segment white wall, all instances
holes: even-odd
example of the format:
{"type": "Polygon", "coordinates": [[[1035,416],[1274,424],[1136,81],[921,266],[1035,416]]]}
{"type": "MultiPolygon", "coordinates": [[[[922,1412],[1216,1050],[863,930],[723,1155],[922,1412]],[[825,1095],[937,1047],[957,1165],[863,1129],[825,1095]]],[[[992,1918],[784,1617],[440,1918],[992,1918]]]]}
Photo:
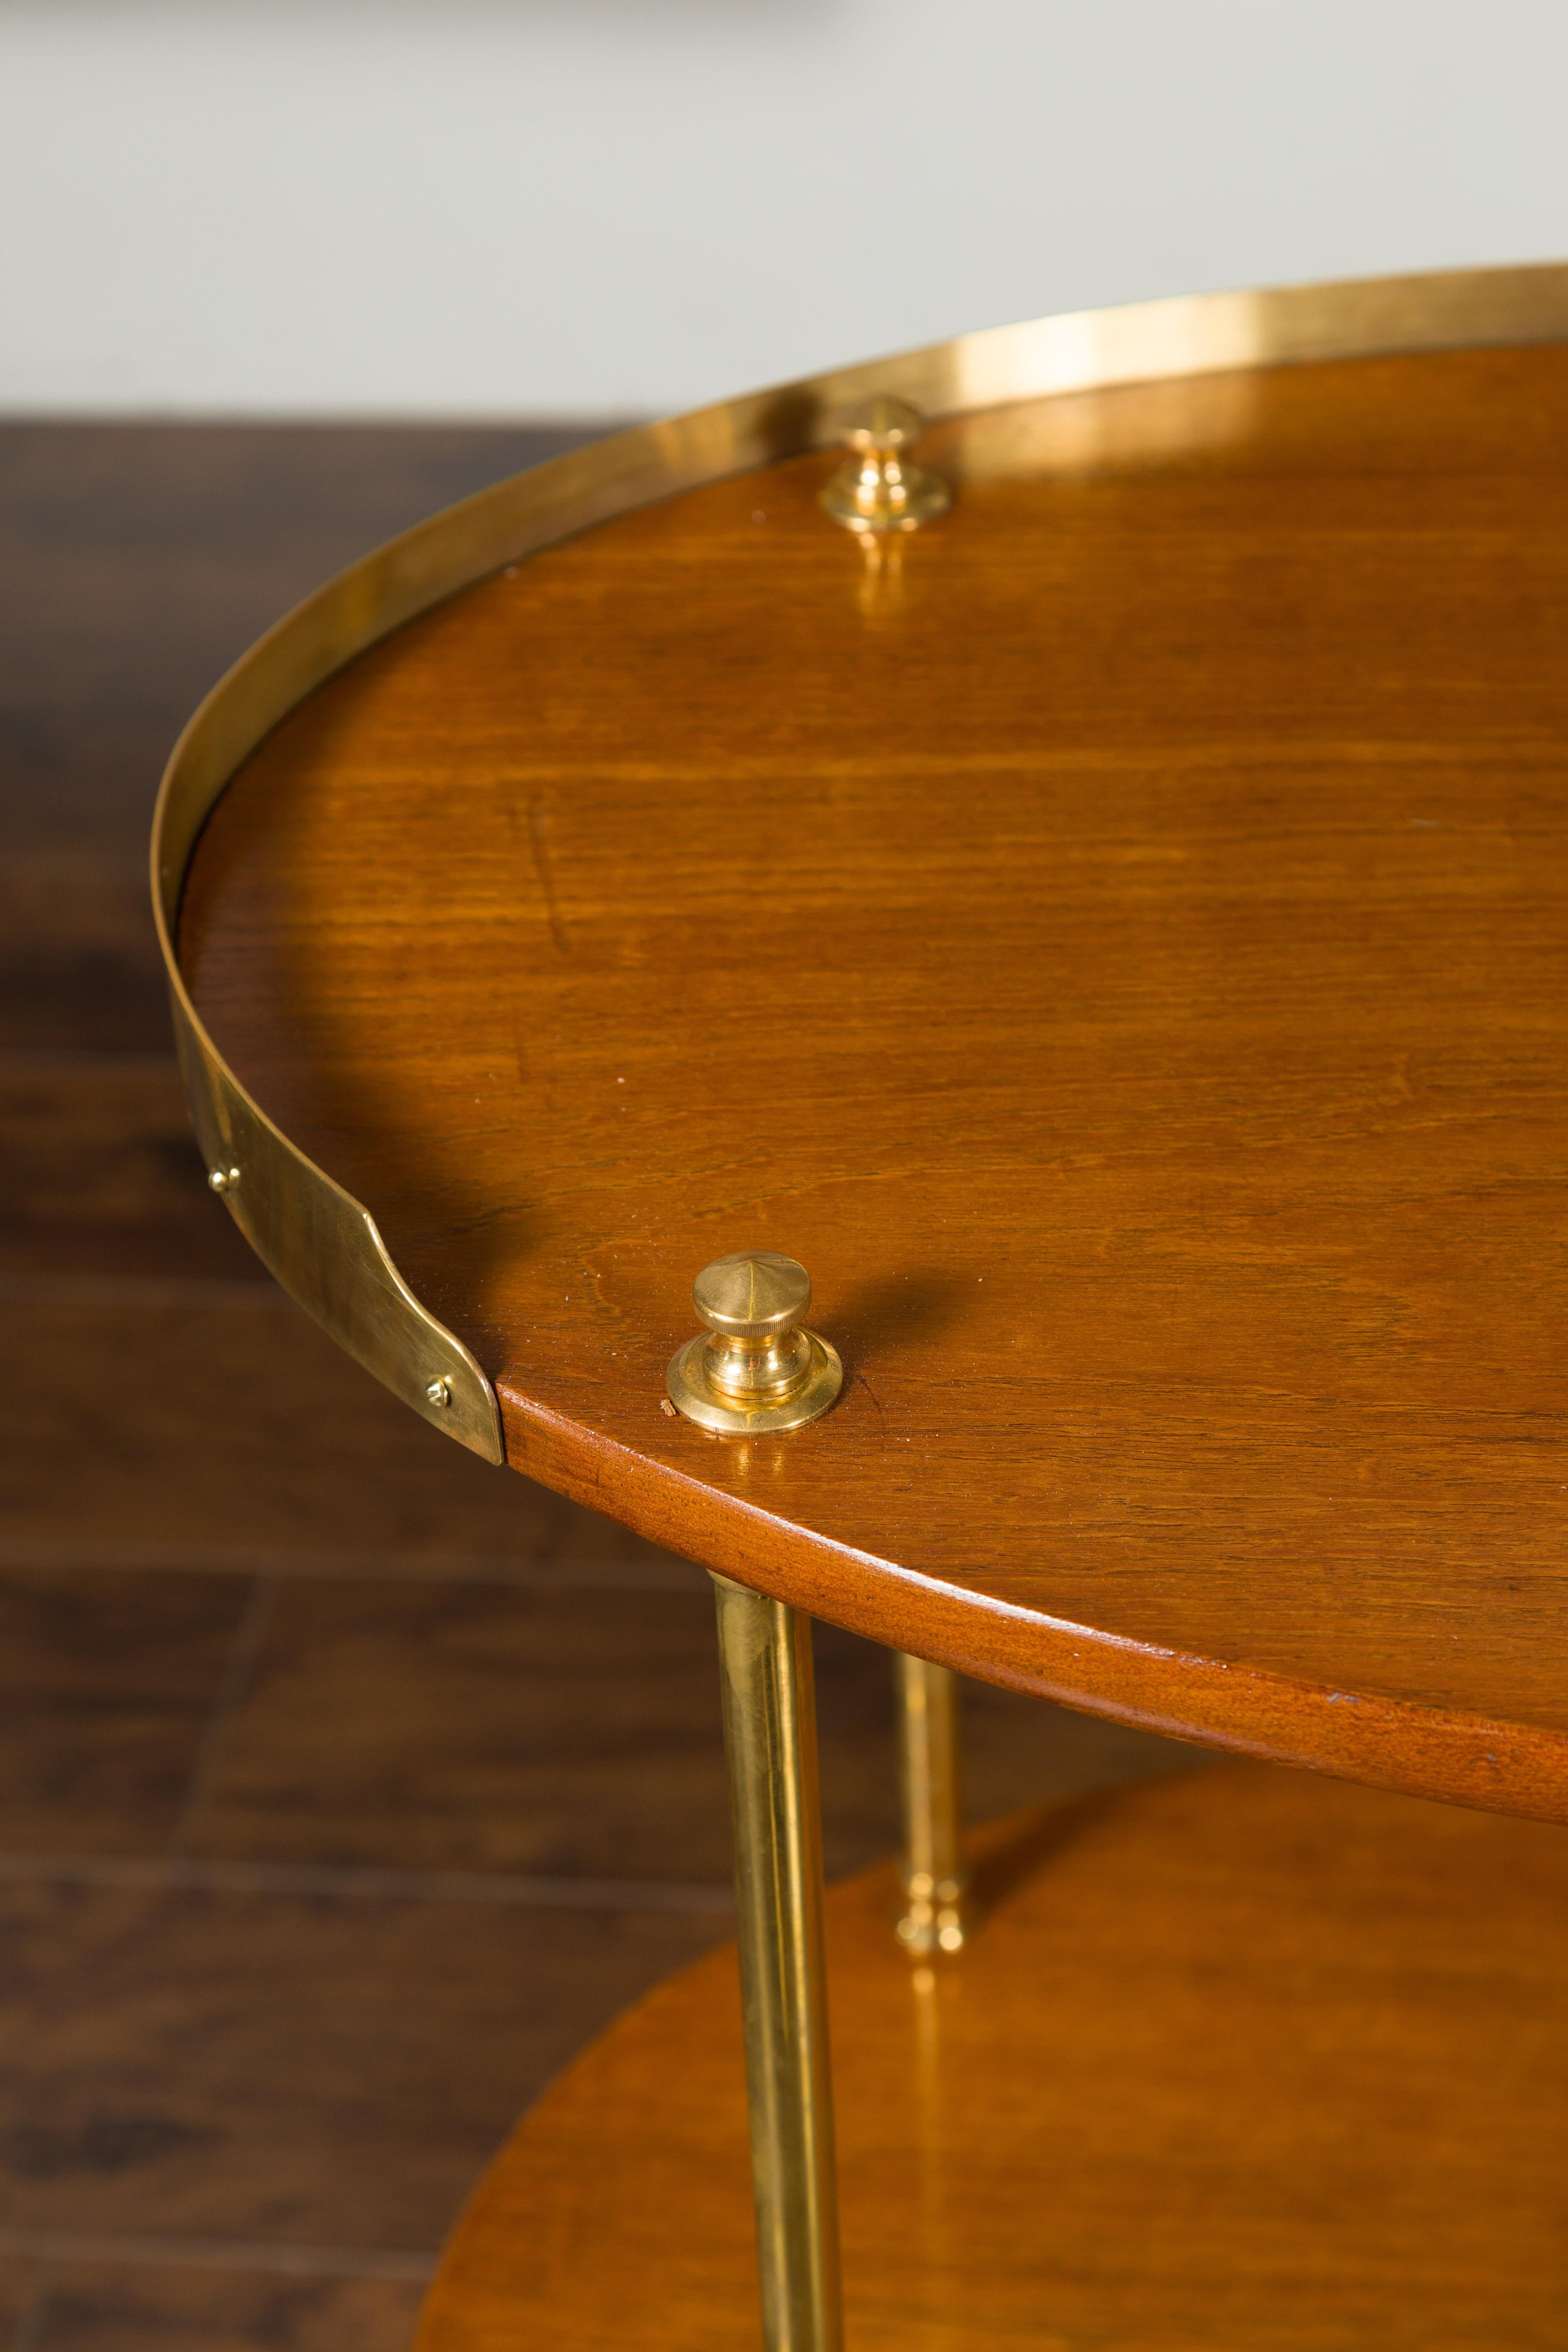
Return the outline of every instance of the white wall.
{"type": "Polygon", "coordinates": [[[838,361],[1046,310],[1221,286],[1559,254],[1568,247],[1568,8],[1563,0],[0,0],[0,409],[108,413],[607,415],[676,407],[838,361]]]}

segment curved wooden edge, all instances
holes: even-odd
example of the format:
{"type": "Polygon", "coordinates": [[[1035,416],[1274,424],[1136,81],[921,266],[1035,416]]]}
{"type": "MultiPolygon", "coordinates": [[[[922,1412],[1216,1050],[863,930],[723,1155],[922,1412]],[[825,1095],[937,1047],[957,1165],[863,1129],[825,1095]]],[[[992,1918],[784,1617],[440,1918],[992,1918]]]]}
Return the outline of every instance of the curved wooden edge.
{"type": "Polygon", "coordinates": [[[1568,1822],[1568,1734],[1291,1678],[1274,1670],[1170,1650],[1058,1619],[928,1577],[790,1523],[523,1400],[502,1384],[510,1461],[532,1479],[605,1514],[685,1558],[894,1649],[926,1657],[987,1682],[1184,1741],[1393,1791],[1533,1819],[1568,1822]]]}
{"type": "MultiPolygon", "coordinates": [[[[407,620],[504,564],[601,522],[736,471],[825,445],[840,408],[875,390],[897,389],[934,419],[984,406],[1165,377],[1427,350],[1568,340],[1568,265],[1539,265],[1187,298],[1059,317],[983,332],[762,393],[605,439],[479,493],[367,556],[279,622],[209,694],[177,742],[160,791],[151,847],[154,909],[198,1134],[214,1155],[242,1131],[267,1161],[266,1185],[241,1181],[224,1198],[277,1277],[326,1330],[416,1410],[496,1462],[505,1457],[495,1391],[464,1344],[426,1313],[397,1275],[369,1213],[283,1137],[230,1072],[185,992],[174,940],[184,876],[205,818],[242,761],[279,720],[326,677],[407,620]]],[[[1208,1660],[1175,1657],[993,1604],[989,1622],[1012,1621],[1005,1658],[975,1640],[976,1597],[953,1591],[938,1644],[907,1641],[900,1630],[910,1594],[931,1588],[889,1563],[865,1559],[846,1601],[843,1554],[810,1531],[782,1525],[515,1398],[511,1418],[528,1473],[733,1576],[900,1647],[914,1647],[987,1678],[1207,1743],[1480,1806],[1560,1817],[1540,1792],[1548,1776],[1568,1784],[1568,1738],[1322,1689],[1208,1660]],[[1421,1768],[1391,1757],[1395,1729],[1422,1757],[1421,1768]],[[748,1522],[770,1530],[764,1568],[748,1522]]]]}

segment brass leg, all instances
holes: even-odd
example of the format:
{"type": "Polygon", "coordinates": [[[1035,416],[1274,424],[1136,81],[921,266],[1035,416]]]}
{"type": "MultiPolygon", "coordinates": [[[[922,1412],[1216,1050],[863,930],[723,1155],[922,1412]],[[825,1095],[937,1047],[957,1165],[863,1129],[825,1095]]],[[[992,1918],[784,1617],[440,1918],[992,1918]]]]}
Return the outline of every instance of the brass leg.
{"type": "Polygon", "coordinates": [[[822,1874],[810,1622],[797,1612],[714,1575],[734,1836],[740,1953],[763,2328],[767,2352],[839,2352],[841,2335],[837,2223],[822,1925],[822,1874]]]}
{"type": "Polygon", "coordinates": [[[967,1874],[962,1863],[962,1805],[956,1681],[951,1670],[903,1654],[895,1654],[894,1662],[905,1835],[901,1875],[908,1906],[897,1927],[900,1938],[912,1952],[957,1951],[965,1940],[964,1900],[967,1874]]]}

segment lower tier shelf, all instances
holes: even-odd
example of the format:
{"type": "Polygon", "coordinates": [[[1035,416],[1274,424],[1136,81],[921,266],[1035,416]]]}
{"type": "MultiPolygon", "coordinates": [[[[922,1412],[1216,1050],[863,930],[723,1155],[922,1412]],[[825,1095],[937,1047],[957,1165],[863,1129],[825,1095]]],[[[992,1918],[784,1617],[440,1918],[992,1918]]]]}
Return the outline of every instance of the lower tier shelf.
{"type": "MultiPolygon", "coordinates": [[[[975,1841],[984,1919],[964,1953],[933,1965],[913,1964],[894,1942],[892,1873],[870,1872],[829,1894],[828,1945],[848,2352],[973,2352],[1005,2342],[1044,2352],[1556,2352],[1568,2338],[1568,1835],[1560,1828],[1445,1808],[1262,1767],[1225,1765],[994,1824],[975,1841]]],[[[759,2344],[736,1958],[728,1946],[658,1987],[588,2050],[523,2120],[459,2222],[430,2294],[416,2352],[742,2352],[759,2344]]]]}

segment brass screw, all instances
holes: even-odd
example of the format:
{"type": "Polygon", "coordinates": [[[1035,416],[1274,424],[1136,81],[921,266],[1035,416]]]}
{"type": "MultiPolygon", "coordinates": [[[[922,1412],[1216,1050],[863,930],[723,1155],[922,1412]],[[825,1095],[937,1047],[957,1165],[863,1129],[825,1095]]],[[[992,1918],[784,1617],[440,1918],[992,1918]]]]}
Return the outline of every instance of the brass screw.
{"type": "Polygon", "coordinates": [[[241,1172],[238,1167],[232,1167],[226,1170],[220,1168],[210,1171],[208,1180],[209,1187],[216,1193],[221,1195],[237,1187],[240,1181],[241,1172]]]}
{"type": "Polygon", "coordinates": [[[839,1392],[843,1374],[837,1354],[825,1340],[799,1325],[812,1300],[809,1276],[798,1262],[773,1250],[730,1253],[704,1268],[693,1286],[693,1305],[708,1330],[687,1343],[672,1360],[667,1376],[668,1394],[679,1412],[710,1431],[730,1435],[780,1432],[802,1425],[824,1412],[839,1392]]]}
{"type": "Polygon", "coordinates": [[[435,1408],[445,1408],[449,1406],[451,1402],[451,1389],[448,1381],[443,1378],[434,1378],[426,1386],[426,1394],[427,1402],[435,1408]]]}
{"type": "Polygon", "coordinates": [[[822,506],[839,524],[861,533],[909,532],[945,512],[952,500],[949,486],[942,478],[911,461],[906,454],[923,429],[923,418],[911,405],[889,394],[880,394],[844,419],[844,439],[855,454],[819,494],[822,506]]]}

